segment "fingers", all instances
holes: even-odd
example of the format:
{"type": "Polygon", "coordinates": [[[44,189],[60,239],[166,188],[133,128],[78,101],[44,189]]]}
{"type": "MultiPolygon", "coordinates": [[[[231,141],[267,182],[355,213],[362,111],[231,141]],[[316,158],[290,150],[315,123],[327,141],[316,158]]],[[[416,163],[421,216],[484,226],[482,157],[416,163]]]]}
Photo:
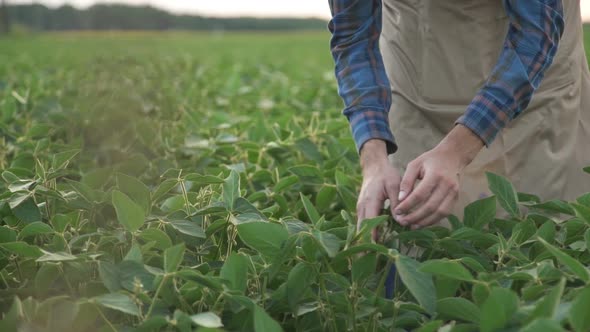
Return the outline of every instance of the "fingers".
{"type": "Polygon", "coordinates": [[[405,173],[400,184],[398,200],[401,202],[411,193],[414,187],[416,181],[419,177],[422,169],[421,164],[414,162],[410,162],[407,166],[406,172],[405,173]]]}
{"type": "MultiPolygon", "coordinates": [[[[374,218],[380,215],[381,210],[383,207],[383,200],[379,199],[368,200],[360,199],[359,200],[357,208],[358,214],[357,227],[357,231],[361,231],[360,230],[362,226],[362,221],[366,219],[374,218]]],[[[372,236],[373,240],[377,241],[378,237],[378,233],[376,228],[372,230],[372,236]]]]}
{"type": "Polygon", "coordinates": [[[386,192],[390,202],[390,208],[392,217],[394,214],[395,216],[395,210],[399,203],[399,198],[398,200],[399,192],[399,185],[396,183],[392,183],[386,187],[386,192]]]}
{"type": "Polygon", "coordinates": [[[395,215],[399,220],[399,216],[403,216],[408,214],[415,208],[429,200],[430,196],[432,195],[433,191],[438,184],[437,178],[427,173],[423,179],[411,193],[403,200],[399,204],[395,210],[395,215]]]}
{"type": "Polygon", "coordinates": [[[411,229],[414,230],[429,226],[435,224],[439,222],[444,218],[450,215],[455,204],[458,198],[458,193],[452,190],[450,190],[446,195],[444,199],[440,205],[437,211],[431,215],[419,221],[411,226],[411,229]]]}
{"type": "Polygon", "coordinates": [[[439,211],[441,205],[445,199],[449,192],[449,188],[443,185],[437,184],[433,192],[427,200],[427,201],[414,210],[408,214],[398,218],[399,222],[404,226],[414,224],[428,218],[439,211]]]}

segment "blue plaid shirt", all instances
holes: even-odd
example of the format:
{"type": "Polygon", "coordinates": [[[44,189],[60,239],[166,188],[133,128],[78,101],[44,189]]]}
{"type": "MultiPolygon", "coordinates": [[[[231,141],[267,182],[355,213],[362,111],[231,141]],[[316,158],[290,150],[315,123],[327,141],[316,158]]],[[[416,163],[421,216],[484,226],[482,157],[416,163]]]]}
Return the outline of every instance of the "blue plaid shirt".
{"type": "MultiPolygon", "coordinates": [[[[564,24],[562,0],[502,0],[510,21],[509,30],[498,63],[492,71],[487,81],[480,89],[464,113],[456,122],[469,128],[482,139],[486,146],[490,145],[500,130],[527,107],[535,90],[539,85],[547,68],[551,65],[564,29],[564,24]]],[[[335,71],[340,94],[345,104],[343,114],[348,118],[358,151],[368,139],[380,139],[386,142],[388,153],[394,153],[397,147],[388,122],[388,114],[391,103],[391,90],[379,49],[379,39],[382,23],[382,0],[329,0],[332,16],[328,26],[332,36],[330,44],[335,64],[335,71]]]]}

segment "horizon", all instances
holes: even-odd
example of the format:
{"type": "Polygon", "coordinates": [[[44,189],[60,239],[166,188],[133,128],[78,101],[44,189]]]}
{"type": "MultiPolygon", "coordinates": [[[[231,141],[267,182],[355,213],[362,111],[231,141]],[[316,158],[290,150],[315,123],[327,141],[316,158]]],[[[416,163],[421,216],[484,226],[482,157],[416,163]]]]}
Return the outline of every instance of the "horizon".
{"type": "MultiPolygon", "coordinates": [[[[29,4],[36,3],[45,5],[53,8],[61,6],[66,4],[81,9],[89,7],[95,4],[123,4],[135,6],[140,6],[147,5],[176,14],[183,14],[216,17],[248,17],[271,18],[316,18],[329,20],[331,16],[329,9],[328,1],[308,0],[299,0],[296,6],[292,6],[283,4],[274,0],[253,0],[249,1],[235,0],[228,0],[221,2],[202,0],[189,1],[177,0],[121,0],[117,1],[85,0],[71,0],[67,1],[59,0],[42,0],[38,1],[24,0],[7,0],[7,4],[29,4]]],[[[580,0],[582,17],[585,22],[590,22],[590,0],[580,0]]]]}

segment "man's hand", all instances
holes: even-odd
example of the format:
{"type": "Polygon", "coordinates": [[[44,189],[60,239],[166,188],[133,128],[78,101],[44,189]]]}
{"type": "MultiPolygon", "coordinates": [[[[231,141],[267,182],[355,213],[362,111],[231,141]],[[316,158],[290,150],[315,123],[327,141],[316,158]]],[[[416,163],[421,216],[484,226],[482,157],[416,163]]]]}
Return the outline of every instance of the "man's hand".
{"type": "MultiPolygon", "coordinates": [[[[399,187],[401,179],[399,172],[390,164],[387,155],[384,141],[374,139],[366,142],[363,146],[360,157],[363,176],[363,180],[361,190],[357,204],[357,213],[358,217],[357,228],[360,229],[362,220],[379,216],[383,207],[385,201],[389,198],[392,214],[398,202],[399,187]]],[[[375,241],[378,236],[376,228],[372,235],[375,241]]]]}
{"type": "Polygon", "coordinates": [[[463,169],[472,161],[483,146],[483,141],[470,130],[462,125],[457,125],[437,147],[423,154],[408,164],[400,186],[400,202],[394,212],[394,216],[399,223],[412,229],[417,229],[437,223],[450,214],[458,198],[460,174],[463,169]],[[421,180],[416,186],[417,180],[421,180]]]}

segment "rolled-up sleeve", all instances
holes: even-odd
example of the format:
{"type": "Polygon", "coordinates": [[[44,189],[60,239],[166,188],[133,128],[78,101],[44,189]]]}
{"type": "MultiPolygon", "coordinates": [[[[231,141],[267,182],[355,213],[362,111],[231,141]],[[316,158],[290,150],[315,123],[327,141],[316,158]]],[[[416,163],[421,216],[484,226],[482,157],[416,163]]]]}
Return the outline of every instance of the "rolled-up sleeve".
{"type": "Polygon", "coordinates": [[[329,0],[332,17],[329,23],[329,29],[332,34],[330,45],[333,58],[335,62],[335,72],[338,84],[338,91],[345,105],[343,113],[348,119],[356,146],[359,152],[365,142],[371,139],[380,139],[386,142],[388,153],[394,153],[397,149],[388,121],[388,114],[391,103],[391,90],[379,48],[379,39],[382,23],[382,4],[380,0],[329,0]]]}
{"type": "Polygon", "coordinates": [[[464,125],[478,135],[487,146],[491,144],[496,136],[511,120],[515,118],[526,109],[534,93],[540,84],[546,71],[552,63],[558,48],[559,42],[564,30],[564,21],[562,0],[504,0],[504,5],[509,18],[509,29],[498,61],[487,81],[477,94],[465,112],[456,122],[464,125]]]}

